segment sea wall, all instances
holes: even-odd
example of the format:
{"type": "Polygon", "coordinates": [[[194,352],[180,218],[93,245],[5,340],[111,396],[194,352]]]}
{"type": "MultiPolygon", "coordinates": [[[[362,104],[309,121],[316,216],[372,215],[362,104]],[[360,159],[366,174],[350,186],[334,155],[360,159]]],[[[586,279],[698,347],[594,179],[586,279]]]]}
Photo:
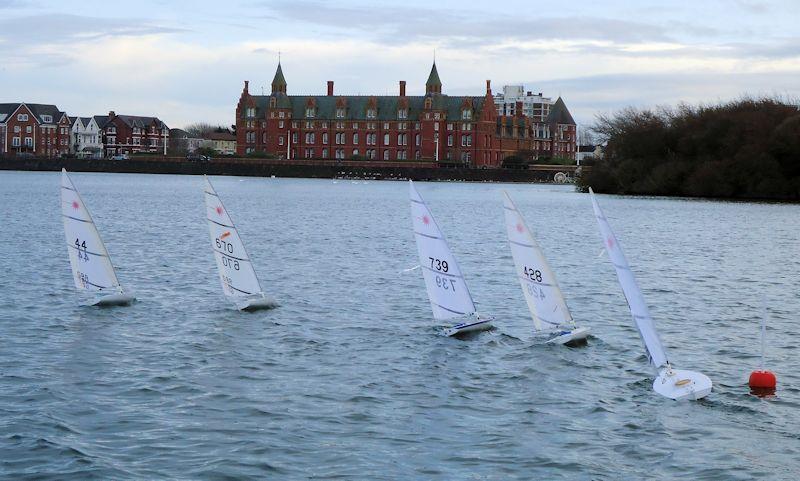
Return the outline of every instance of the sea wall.
{"type": "Polygon", "coordinates": [[[298,160],[288,161],[261,159],[224,158],[201,162],[192,162],[179,157],[160,157],[134,158],[118,161],[105,159],[91,160],[65,158],[59,159],[0,157],[0,170],[47,171],[58,171],[63,167],[69,171],[82,172],[149,173],[157,174],[218,175],[313,178],[348,178],[479,181],[512,182],[553,182],[569,180],[575,176],[576,166],[547,165],[536,165],[527,170],[450,168],[438,167],[433,162],[302,161],[298,160]]]}

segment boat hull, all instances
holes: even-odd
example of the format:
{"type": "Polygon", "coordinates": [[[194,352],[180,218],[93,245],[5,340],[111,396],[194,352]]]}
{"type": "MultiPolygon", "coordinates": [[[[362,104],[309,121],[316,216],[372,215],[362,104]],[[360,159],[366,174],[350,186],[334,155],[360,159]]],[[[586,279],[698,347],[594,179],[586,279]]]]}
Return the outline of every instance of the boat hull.
{"type": "Polygon", "coordinates": [[[656,393],[674,400],[698,400],[708,395],[712,389],[712,382],[708,377],[701,373],[687,370],[669,369],[662,369],[658,376],[653,383],[653,388],[656,393]]]}
{"type": "Polygon", "coordinates": [[[590,333],[590,328],[586,327],[578,327],[568,331],[566,330],[558,332],[555,336],[547,341],[546,344],[571,345],[575,345],[585,343],[590,333]]]}
{"type": "Polygon", "coordinates": [[[446,336],[450,337],[469,333],[482,331],[491,329],[494,318],[490,318],[480,319],[480,318],[472,322],[468,322],[460,323],[448,328],[444,332],[446,336]]]}
{"type": "Polygon", "coordinates": [[[99,296],[84,305],[91,306],[107,307],[112,306],[125,306],[129,305],[137,299],[134,296],[123,293],[112,294],[99,296]]]}
{"type": "Polygon", "coordinates": [[[277,306],[276,300],[263,296],[236,301],[236,306],[238,310],[249,312],[266,309],[271,309],[277,306]]]}

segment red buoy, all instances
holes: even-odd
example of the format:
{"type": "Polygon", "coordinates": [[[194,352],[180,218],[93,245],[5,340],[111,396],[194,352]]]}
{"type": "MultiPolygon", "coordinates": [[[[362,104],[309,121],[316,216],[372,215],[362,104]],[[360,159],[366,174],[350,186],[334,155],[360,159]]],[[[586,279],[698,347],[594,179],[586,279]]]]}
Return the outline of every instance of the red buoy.
{"type": "Polygon", "coordinates": [[[749,385],[751,389],[775,390],[776,388],[777,380],[775,374],[767,370],[756,370],[751,373],[749,380],[749,385]]]}

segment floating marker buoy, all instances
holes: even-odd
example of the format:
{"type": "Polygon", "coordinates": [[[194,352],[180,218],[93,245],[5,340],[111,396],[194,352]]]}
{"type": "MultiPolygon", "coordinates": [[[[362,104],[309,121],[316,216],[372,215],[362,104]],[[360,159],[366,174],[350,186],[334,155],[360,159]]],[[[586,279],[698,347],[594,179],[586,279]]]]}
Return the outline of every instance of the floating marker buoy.
{"type": "Polygon", "coordinates": [[[755,370],[750,374],[749,383],[750,388],[755,389],[775,389],[777,382],[776,376],[773,372],[766,370],[755,370]]]}

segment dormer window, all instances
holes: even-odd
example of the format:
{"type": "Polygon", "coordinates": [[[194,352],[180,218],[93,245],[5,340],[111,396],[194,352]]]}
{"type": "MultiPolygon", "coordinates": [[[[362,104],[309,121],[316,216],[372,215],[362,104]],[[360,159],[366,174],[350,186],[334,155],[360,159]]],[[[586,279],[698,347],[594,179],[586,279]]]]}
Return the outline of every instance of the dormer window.
{"type": "Polygon", "coordinates": [[[52,116],[48,115],[42,115],[42,121],[45,123],[51,123],[52,121],[52,116]]]}
{"type": "Polygon", "coordinates": [[[246,117],[251,118],[255,117],[255,108],[247,108],[246,111],[246,117]]]}
{"type": "Polygon", "coordinates": [[[407,119],[408,117],[408,110],[406,109],[399,109],[398,112],[398,118],[401,119],[407,119]]]}
{"type": "Polygon", "coordinates": [[[366,115],[368,119],[372,119],[376,118],[377,114],[377,110],[373,108],[367,110],[366,115]]]}
{"type": "Polygon", "coordinates": [[[462,119],[465,120],[471,120],[472,118],[472,111],[468,109],[464,109],[462,112],[462,119]]]}
{"type": "Polygon", "coordinates": [[[345,118],[345,109],[343,108],[337,108],[336,111],[336,118],[345,118]]]}
{"type": "Polygon", "coordinates": [[[315,114],[315,110],[313,107],[310,107],[306,108],[305,116],[308,118],[314,118],[315,114]]]}

